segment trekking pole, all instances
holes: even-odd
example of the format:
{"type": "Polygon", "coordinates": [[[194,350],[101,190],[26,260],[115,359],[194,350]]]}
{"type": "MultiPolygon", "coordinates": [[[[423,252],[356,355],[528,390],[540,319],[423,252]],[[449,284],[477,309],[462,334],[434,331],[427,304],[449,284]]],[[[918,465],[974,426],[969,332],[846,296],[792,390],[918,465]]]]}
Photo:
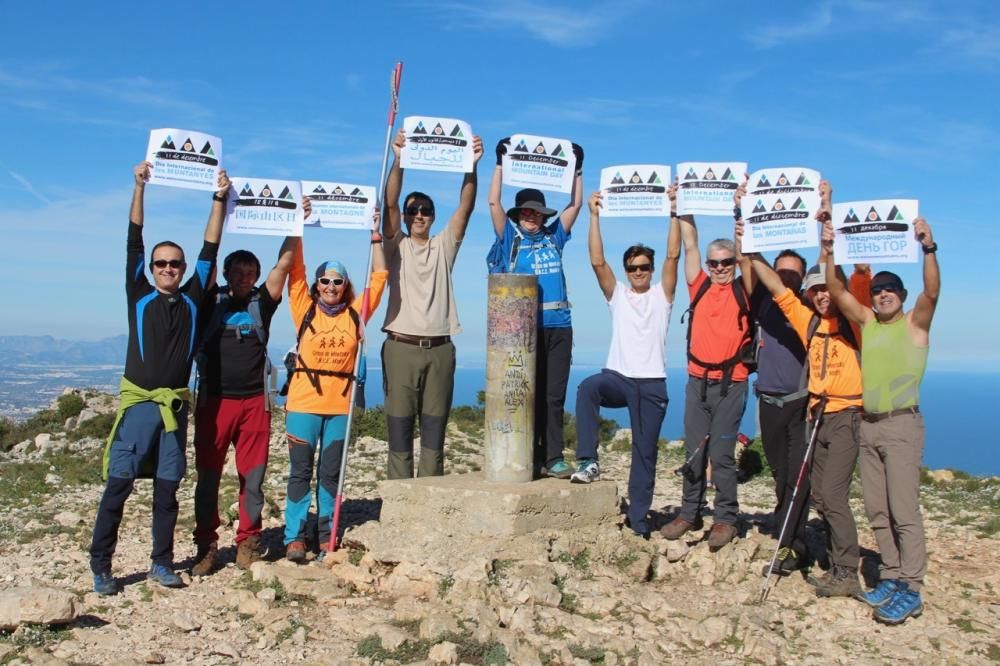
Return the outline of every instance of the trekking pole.
{"type": "MultiPolygon", "coordinates": [[[[344,442],[344,448],[340,468],[327,552],[335,552],[338,544],[337,537],[339,526],[347,461],[358,381],[352,381],[344,442]]],[[[402,62],[397,62],[391,74],[390,85],[391,98],[389,108],[383,158],[380,176],[376,190],[376,208],[382,212],[384,188],[393,132],[398,106],[398,97],[403,66],[402,62]]],[[[356,374],[366,351],[366,339],[365,326],[370,316],[370,276],[374,250],[373,246],[369,253],[359,318],[359,339],[354,368],[356,374]]]]}
{"type": "MultiPolygon", "coordinates": [[[[675,469],[674,473],[685,478],[693,483],[697,480],[694,471],[694,460],[704,451],[711,436],[711,433],[705,435],[700,444],[683,465],[675,469]]],[[[702,465],[703,469],[706,466],[702,465]]]]}
{"type": "Polygon", "coordinates": [[[816,408],[817,415],[813,422],[813,427],[812,431],[788,506],[778,538],[777,547],[770,561],[767,575],[761,589],[760,602],[764,601],[767,597],[769,592],[769,583],[774,572],[773,568],[780,550],[782,540],[789,522],[802,481],[809,466],[810,456],[815,444],[819,429],[822,423],[827,400],[826,396],[821,396],[816,408]]]}

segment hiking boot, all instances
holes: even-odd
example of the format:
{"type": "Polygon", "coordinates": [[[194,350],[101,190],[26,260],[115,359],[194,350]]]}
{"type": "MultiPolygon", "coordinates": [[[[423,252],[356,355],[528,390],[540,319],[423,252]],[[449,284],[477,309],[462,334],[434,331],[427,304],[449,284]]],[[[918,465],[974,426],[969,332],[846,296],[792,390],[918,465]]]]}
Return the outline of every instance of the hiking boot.
{"type": "Polygon", "coordinates": [[[713,552],[717,551],[732,541],[735,537],[737,533],[735,526],[723,523],[714,523],[709,534],[708,543],[709,550],[713,552]]]}
{"type": "Polygon", "coordinates": [[[207,545],[199,545],[195,558],[196,562],[191,569],[191,575],[200,577],[209,575],[215,568],[218,551],[217,542],[213,542],[207,545]]]}
{"type": "Polygon", "coordinates": [[[562,479],[569,479],[573,474],[573,469],[563,458],[559,458],[550,465],[549,465],[545,471],[545,475],[551,478],[562,479]]]}
{"type": "Polygon", "coordinates": [[[828,580],[820,579],[816,586],[816,595],[822,597],[854,597],[862,591],[856,569],[834,565],[828,573],[832,572],[828,580]]]}
{"type": "Polygon", "coordinates": [[[666,540],[675,540],[679,539],[689,531],[702,529],[703,525],[701,518],[697,518],[693,523],[686,520],[679,516],[659,530],[661,534],[666,540]]]}
{"type": "Polygon", "coordinates": [[[182,579],[170,568],[159,564],[153,563],[147,575],[147,580],[155,582],[164,587],[171,588],[180,588],[184,586],[182,579]]]}
{"type": "Polygon", "coordinates": [[[920,593],[911,589],[904,583],[898,583],[899,587],[886,604],[875,609],[874,618],[880,622],[891,625],[901,624],[910,617],[918,617],[922,612],[922,601],[920,593]]]}
{"type": "Polygon", "coordinates": [[[888,603],[895,593],[901,587],[899,581],[893,579],[879,580],[875,588],[870,591],[863,591],[854,597],[873,608],[878,608],[888,603]]]}
{"type": "Polygon", "coordinates": [[[780,576],[786,576],[796,570],[803,568],[805,564],[804,557],[800,556],[792,547],[783,547],[778,549],[777,553],[772,566],[770,563],[764,566],[762,570],[762,576],[766,577],[771,573],[780,576]]]}
{"type": "Polygon", "coordinates": [[[239,568],[245,570],[249,568],[252,563],[261,560],[263,556],[260,546],[260,539],[258,535],[254,535],[246,538],[237,545],[236,564],[239,568]]]}
{"type": "Polygon", "coordinates": [[[94,574],[94,592],[101,597],[117,595],[122,589],[117,582],[112,576],[110,572],[102,572],[104,573],[94,574]]]}
{"type": "Polygon", "coordinates": [[[600,479],[600,469],[597,460],[585,460],[580,461],[577,471],[570,477],[571,483],[589,484],[600,479]]]}
{"type": "Polygon", "coordinates": [[[296,540],[289,543],[286,548],[286,559],[293,562],[300,563],[305,561],[306,557],[306,546],[304,542],[300,540],[296,540]]]}

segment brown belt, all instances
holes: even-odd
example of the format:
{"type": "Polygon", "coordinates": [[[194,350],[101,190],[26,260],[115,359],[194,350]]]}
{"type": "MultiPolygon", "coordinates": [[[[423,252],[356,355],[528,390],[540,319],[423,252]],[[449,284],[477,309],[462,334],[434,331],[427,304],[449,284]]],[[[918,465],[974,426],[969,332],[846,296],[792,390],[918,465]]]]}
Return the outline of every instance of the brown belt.
{"type": "Polygon", "coordinates": [[[449,343],[451,340],[450,336],[439,336],[423,337],[413,336],[396,333],[391,331],[387,331],[387,336],[392,340],[426,349],[434,348],[449,343]]]}
{"type": "Polygon", "coordinates": [[[919,406],[912,406],[914,407],[901,408],[887,412],[873,413],[866,412],[861,416],[866,422],[875,423],[885,419],[907,414],[911,414],[915,415],[920,413],[919,406]]]}

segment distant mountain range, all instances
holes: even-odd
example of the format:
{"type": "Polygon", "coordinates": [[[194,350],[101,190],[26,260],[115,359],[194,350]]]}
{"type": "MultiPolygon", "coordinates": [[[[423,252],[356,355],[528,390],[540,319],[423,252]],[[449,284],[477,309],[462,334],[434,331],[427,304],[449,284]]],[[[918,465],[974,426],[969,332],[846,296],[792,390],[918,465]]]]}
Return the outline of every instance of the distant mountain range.
{"type": "Polygon", "coordinates": [[[124,363],[127,341],[127,334],[94,341],[66,340],[47,335],[39,336],[0,336],[0,364],[16,364],[25,363],[47,365],[91,365],[120,364],[124,363]]]}

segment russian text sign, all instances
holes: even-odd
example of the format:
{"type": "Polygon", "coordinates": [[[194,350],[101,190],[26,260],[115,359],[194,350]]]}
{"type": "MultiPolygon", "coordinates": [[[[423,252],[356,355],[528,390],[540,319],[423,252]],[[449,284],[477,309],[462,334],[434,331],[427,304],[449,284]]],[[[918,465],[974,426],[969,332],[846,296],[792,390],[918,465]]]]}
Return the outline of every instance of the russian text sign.
{"type": "Polygon", "coordinates": [[[833,225],[835,230],[834,251],[837,264],[868,263],[914,263],[918,261],[918,242],[913,235],[912,222],[918,215],[918,200],[874,200],[856,202],[838,203],[833,206],[833,225]]]}

